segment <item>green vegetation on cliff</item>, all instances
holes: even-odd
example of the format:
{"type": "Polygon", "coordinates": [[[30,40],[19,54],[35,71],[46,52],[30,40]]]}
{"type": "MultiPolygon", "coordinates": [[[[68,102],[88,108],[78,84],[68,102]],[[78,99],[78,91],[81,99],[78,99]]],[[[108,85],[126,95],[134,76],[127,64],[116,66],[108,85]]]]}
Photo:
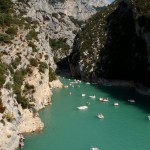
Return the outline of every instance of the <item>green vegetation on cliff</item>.
{"type": "Polygon", "coordinates": [[[8,66],[6,64],[0,63],[0,88],[2,88],[2,87],[5,82],[7,70],[8,66]]]}
{"type": "Polygon", "coordinates": [[[68,40],[65,38],[66,39],[62,38],[58,38],[60,39],[49,39],[49,43],[51,47],[54,54],[54,61],[57,62],[59,61],[59,57],[58,59],[57,55],[66,55],[67,56],[69,52],[70,47],[69,46],[66,42],[68,40]]]}
{"type": "Polygon", "coordinates": [[[147,47],[148,44],[146,35],[149,35],[150,27],[150,14],[149,10],[150,8],[150,4],[149,0],[140,1],[140,0],[124,1],[117,0],[110,5],[91,17],[81,32],[79,32],[75,39],[73,52],[70,58],[70,62],[76,67],[79,62],[81,76],[88,79],[98,77],[102,77],[110,79],[133,80],[149,85],[150,81],[148,76],[150,75],[149,70],[148,56],[149,50],[147,47]]]}
{"type": "Polygon", "coordinates": [[[54,4],[59,2],[64,3],[66,1],[64,0],[49,0],[49,2],[51,5],[55,5],[54,4]]]}
{"type": "Polygon", "coordinates": [[[73,63],[77,61],[80,61],[82,65],[82,76],[84,76],[84,78],[91,78],[94,71],[97,67],[95,64],[99,61],[99,50],[103,48],[106,42],[107,36],[106,26],[107,22],[107,17],[118,7],[119,1],[117,1],[106,7],[99,12],[94,15],[88,20],[86,24],[78,34],[76,37],[74,44],[74,49],[71,57],[70,62],[73,63]],[[75,56],[80,56],[78,58],[74,56],[74,52],[75,54],[78,50],[78,55],[75,56]],[[76,61],[73,60],[76,59],[76,61]]]}

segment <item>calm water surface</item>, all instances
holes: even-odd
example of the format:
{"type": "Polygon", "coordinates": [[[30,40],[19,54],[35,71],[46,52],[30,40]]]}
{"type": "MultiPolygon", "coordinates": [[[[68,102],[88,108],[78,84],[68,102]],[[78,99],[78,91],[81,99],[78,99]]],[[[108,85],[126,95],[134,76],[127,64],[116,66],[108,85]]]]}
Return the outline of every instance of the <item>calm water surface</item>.
{"type": "MultiPolygon", "coordinates": [[[[100,87],[91,84],[89,85],[83,82],[78,84],[73,87],[69,86],[69,88],[55,89],[53,90],[52,105],[40,111],[40,116],[45,125],[45,127],[42,133],[36,133],[28,135],[26,137],[24,150],[89,150],[91,146],[97,147],[101,150],[150,150],[150,121],[148,121],[147,116],[150,112],[150,97],[142,96],[136,93],[133,89],[116,87],[100,87]],[[81,105],[86,105],[87,102],[90,102],[89,108],[83,111],[76,108],[81,105]],[[109,102],[103,103],[98,100],[99,97],[109,97],[109,102]],[[105,118],[101,120],[97,118],[97,113],[103,113],[105,118]],[[132,104],[127,101],[129,99],[135,99],[137,103],[132,104]],[[113,106],[114,101],[120,102],[118,107],[113,106]],[[95,95],[97,99],[92,99],[87,96],[95,95]],[[80,95],[85,92],[86,96],[84,98],[80,95]],[[73,93],[70,95],[69,93],[73,93]]],[[[70,84],[68,83],[74,80],[62,79],[63,84],[70,84]]]]}

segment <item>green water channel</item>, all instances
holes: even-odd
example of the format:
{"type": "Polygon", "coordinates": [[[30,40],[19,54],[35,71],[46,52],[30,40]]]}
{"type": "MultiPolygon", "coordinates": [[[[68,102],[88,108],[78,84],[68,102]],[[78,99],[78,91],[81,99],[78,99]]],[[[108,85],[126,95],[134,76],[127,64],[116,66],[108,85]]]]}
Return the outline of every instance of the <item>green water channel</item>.
{"type": "MultiPolygon", "coordinates": [[[[45,125],[44,130],[40,133],[35,133],[26,135],[25,145],[23,150],[89,150],[92,146],[97,147],[101,150],[150,150],[150,121],[148,121],[147,117],[150,113],[150,97],[140,95],[130,88],[112,87],[99,86],[90,84],[90,86],[83,82],[74,85],[74,87],[69,86],[69,88],[55,89],[53,91],[52,101],[52,105],[51,105],[40,111],[40,116],[45,125]],[[82,105],[86,105],[87,102],[91,102],[87,110],[78,110],[77,107],[82,105]],[[108,97],[109,101],[104,103],[99,101],[99,97],[108,97]],[[98,119],[97,114],[99,113],[103,113],[105,119],[98,119]],[[127,99],[134,99],[137,101],[132,105],[127,99]],[[116,107],[112,104],[118,100],[120,106],[116,107]],[[90,95],[94,95],[97,97],[94,99],[88,98],[90,95]],[[85,92],[86,96],[84,98],[80,95],[85,92]],[[73,93],[70,95],[69,93],[73,93]]],[[[68,84],[74,80],[62,79],[60,80],[66,85],[70,85],[68,84]]]]}

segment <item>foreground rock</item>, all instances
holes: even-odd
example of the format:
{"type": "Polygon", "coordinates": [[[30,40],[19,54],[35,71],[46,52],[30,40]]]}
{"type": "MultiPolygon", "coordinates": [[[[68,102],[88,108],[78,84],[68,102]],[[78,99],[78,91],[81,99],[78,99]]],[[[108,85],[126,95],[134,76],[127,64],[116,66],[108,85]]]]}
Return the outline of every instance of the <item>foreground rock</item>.
{"type": "Polygon", "coordinates": [[[37,114],[33,115],[34,114],[27,109],[24,109],[23,111],[23,115],[21,121],[20,119],[20,123],[18,127],[20,132],[21,133],[25,133],[29,132],[27,133],[31,132],[40,131],[44,128],[44,123],[42,123],[42,122],[37,114]]]}

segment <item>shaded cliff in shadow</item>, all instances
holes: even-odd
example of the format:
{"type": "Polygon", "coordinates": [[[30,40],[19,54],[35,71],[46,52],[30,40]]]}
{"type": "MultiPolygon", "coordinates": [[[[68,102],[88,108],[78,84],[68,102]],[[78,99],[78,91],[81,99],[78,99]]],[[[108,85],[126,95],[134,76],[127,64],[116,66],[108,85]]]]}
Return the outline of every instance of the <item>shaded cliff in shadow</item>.
{"type": "Polygon", "coordinates": [[[132,80],[137,83],[141,83],[148,86],[150,85],[150,80],[149,78],[150,74],[149,69],[149,63],[150,41],[149,43],[150,35],[149,31],[150,27],[150,17],[148,9],[149,9],[148,0],[145,0],[142,5],[140,0],[124,1],[116,0],[116,1],[89,19],[85,27],[78,34],[74,42],[74,49],[71,55],[71,61],[72,67],[78,68],[81,78],[90,80],[97,79],[102,77],[107,79],[124,80],[132,80]]]}

